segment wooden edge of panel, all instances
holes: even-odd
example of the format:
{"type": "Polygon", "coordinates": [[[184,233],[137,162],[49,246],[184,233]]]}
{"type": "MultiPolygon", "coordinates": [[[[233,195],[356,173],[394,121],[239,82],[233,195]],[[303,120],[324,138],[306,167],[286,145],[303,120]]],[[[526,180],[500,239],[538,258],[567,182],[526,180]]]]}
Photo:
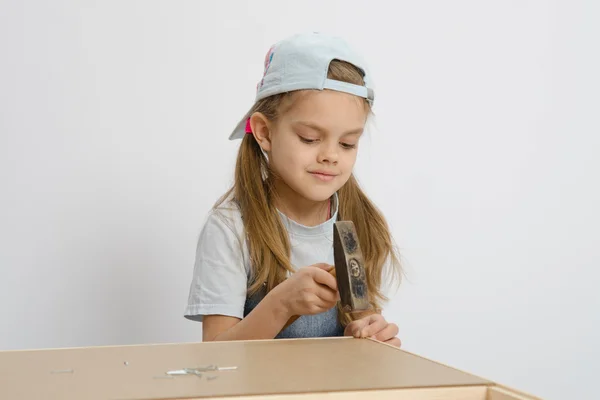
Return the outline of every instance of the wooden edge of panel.
{"type": "Polygon", "coordinates": [[[510,388],[500,385],[489,386],[487,395],[486,400],[544,400],[534,396],[527,393],[510,388]]]}
{"type": "MultiPolygon", "coordinates": [[[[254,400],[258,399],[273,400],[313,400],[317,399],[336,400],[362,400],[366,398],[376,400],[486,400],[489,386],[484,385],[479,386],[457,386],[441,387],[419,388],[412,388],[377,390],[362,390],[330,392],[261,395],[226,397],[219,397],[218,400],[254,400]]],[[[166,400],[206,400],[205,399],[195,398],[193,399],[163,399],[166,400]]]]}

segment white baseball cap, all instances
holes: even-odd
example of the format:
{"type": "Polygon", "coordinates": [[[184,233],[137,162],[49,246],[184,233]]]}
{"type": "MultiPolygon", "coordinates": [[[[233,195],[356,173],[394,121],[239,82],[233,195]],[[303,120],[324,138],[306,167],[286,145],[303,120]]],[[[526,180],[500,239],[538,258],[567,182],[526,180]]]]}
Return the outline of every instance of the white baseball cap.
{"type": "MultiPolygon", "coordinates": [[[[372,80],[365,62],[343,39],[337,37],[315,32],[316,33],[297,34],[280,41],[273,45],[266,55],[263,77],[257,85],[255,102],[271,95],[298,90],[305,90],[309,89],[320,90],[329,89],[348,93],[364,98],[373,104],[374,98],[374,91],[372,87],[372,80]],[[362,86],[326,78],[329,66],[333,59],[350,63],[362,71],[365,85],[362,86]]],[[[250,109],[241,120],[229,137],[229,140],[242,139],[249,130],[247,129],[248,121],[251,115],[250,109]]]]}

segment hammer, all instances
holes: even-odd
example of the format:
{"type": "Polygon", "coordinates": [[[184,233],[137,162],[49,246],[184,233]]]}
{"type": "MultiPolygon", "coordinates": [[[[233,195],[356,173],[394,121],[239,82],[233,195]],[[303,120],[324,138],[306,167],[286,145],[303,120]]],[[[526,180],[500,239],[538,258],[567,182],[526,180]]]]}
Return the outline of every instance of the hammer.
{"type": "MultiPolygon", "coordinates": [[[[368,291],[364,261],[355,227],[352,221],[338,221],[334,223],[334,268],[329,271],[336,278],[342,311],[346,313],[355,313],[367,311],[371,308],[368,299],[368,291]]],[[[292,316],[281,330],[285,329],[299,318],[299,316],[292,316]]]]}

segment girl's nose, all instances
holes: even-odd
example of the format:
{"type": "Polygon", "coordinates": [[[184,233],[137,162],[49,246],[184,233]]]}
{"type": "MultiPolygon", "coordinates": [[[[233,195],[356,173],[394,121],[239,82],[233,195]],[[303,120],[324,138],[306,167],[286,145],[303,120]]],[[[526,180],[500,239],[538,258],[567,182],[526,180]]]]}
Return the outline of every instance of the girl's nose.
{"type": "Polygon", "coordinates": [[[323,142],[319,152],[318,161],[321,163],[326,163],[337,164],[339,157],[339,152],[338,154],[339,149],[337,143],[323,142]]]}

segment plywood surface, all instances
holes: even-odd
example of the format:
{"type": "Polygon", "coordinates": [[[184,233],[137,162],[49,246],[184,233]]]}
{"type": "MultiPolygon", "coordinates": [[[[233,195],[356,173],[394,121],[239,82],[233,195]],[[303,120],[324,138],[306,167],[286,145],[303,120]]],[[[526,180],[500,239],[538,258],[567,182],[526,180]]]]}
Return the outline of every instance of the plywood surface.
{"type": "Polygon", "coordinates": [[[489,385],[491,382],[371,340],[348,338],[197,343],[81,348],[0,352],[0,398],[21,399],[161,399],[270,394],[332,392],[340,391],[489,385]],[[192,376],[167,377],[166,371],[208,366],[238,367],[234,370],[205,372],[202,377],[192,376]]]}

